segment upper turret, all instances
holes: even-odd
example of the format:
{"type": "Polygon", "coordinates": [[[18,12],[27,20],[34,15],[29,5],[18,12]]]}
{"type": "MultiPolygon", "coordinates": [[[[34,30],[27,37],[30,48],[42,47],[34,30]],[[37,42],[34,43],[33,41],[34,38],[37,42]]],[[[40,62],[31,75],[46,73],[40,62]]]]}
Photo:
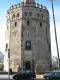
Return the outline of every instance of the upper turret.
{"type": "Polygon", "coordinates": [[[35,0],[22,0],[22,2],[26,5],[27,4],[29,6],[35,6],[35,0]]]}
{"type": "Polygon", "coordinates": [[[25,3],[35,3],[35,0],[21,0],[25,3]]]}

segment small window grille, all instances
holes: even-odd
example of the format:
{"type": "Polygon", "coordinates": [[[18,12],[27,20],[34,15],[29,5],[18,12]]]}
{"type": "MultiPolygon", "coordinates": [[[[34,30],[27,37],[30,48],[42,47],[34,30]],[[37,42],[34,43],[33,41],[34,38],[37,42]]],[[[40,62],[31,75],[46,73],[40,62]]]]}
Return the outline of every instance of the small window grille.
{"type": "Polygon", "coordinates": [[[25,12],[24,15],[27,16],[27,12],[25,12]]]}
{"type": "Polygon", "coordinates": [[[41,14],[42,20],[44,15],[43,14],[42,15],[41,14]]]}
{"type": "Polygon", "coordinates": [[[40,21],[40,27],[42,27],[42,23],[40,21]]]}
{"type": "Polygon", "coordinates": [[[6,47],[5,51],[9,50],[8,49],[8,43],[6,43],[6,47]]]}
{"type": "Polygon", "coordinates": [[[29,23],[31,22],[27,21],[27,25],[31,24],[29,23]]]}
{"type": "Polygon", "coordinates": [[[19,17],[19,13],[18,12],[17,17],[19,17]]]}
{"type": "Polygon", "coordinates": [[[32,12],[29,12],[29,16],[32,16],[32,12]]]}
{"type": "Polygon", "coordinates": [[[51,46],[49,42],[49,52],[51,52],[51,46]]]}
{"type": "Polygon", "coordinates": [[[40,17],[40,13],[37,13],[37,17],[40,17]]]}

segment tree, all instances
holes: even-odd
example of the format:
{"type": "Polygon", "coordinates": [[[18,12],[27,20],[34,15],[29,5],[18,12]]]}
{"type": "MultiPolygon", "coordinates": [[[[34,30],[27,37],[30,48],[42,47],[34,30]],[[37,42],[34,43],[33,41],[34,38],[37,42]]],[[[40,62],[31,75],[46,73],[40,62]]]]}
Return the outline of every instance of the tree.
{"type": "Polygon", "coordinates": [[[0,64],[0,71],[3,71],[4,69],[4,65],[2,64],[0,64]]]}
{"type": "Polygon", "coordinates": [[[52,66],[52,70],[57,70],[58,68],[58,64],[53,64],[52,66]]]}

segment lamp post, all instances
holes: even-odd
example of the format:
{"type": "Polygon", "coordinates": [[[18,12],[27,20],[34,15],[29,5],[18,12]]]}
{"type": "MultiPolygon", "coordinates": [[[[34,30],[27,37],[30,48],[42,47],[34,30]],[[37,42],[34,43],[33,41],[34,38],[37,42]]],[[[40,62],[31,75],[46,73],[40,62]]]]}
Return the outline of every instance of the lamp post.
{"type": "Polygon", "coordinates": [[[10,49],[8,49],[8,77],[10,80],[10,49]]]}
{"type": "Polygon", "coordinates": [[[55,18],[54,9],[53,0],[49,0],[51,1],[52,10],[53,18],[54,27],[55,35],[56,45],[57,51],[58,63],[58,70],[60,68],[60,64],[59,55],[58,43],[57,38],[56,26],[55,18]]]}

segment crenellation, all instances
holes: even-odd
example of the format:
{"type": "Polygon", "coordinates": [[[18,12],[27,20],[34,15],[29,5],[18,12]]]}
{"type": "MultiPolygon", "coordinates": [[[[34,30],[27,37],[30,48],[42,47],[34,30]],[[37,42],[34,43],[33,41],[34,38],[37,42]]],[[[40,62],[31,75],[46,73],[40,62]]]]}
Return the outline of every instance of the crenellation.
{"type": "Polygon", "coordinates": [[[7,12],[7,14],[10,14],[10,9],[8,9],[7,12]]]}
{"type": "Polygon", "coordinates": [[[12,11],[14,8],[13,4],[10,8],[12,11]]]}
{"type": "Polygon", "coordinates": [[[18,8],[17,7],[16,3],[14,6],[14,9],[18,8]]]}
{"type": "Polygon", "coordinates": [[[13,5],[10,7],[10,11],[20,7],[20,4],[17,4],[13,5]]]}
{"type": "Polygon", "coordinates": [[[40,4],[38,3],[37,2],[36,7],[38,7],[39,9],[40,4]]]}
{"type": "Polygon", "coordinates": [[[44,9],[47,10],[46,6],[44,6],[44,9]]]}
{"type": "MultiPolygon", "coordinates": [[[[12,10],[25,6],[27,7],[28,6],[32,6],[34,4],[27,4],[29,3],[24,4],[24,2],[21,2],[21,4],[19,3],[11,6],[9,10],[7,10],[8,13],[12,10]]],[[[35,6],[33,6],[39,8],[43,10],[43,9],[47,11],[49,10],[45,7],[47,6],[43,6],[42,4],[37,3],[37,5],[35,2],[35,6]]]]}
{"type": "Polygon", "coordinates": [[[21,6],[24,6],[24,2],[21,2],[21,6]]]}
{"type": "Polygon", "coordinates": [[[20,3],[18,3],[17,6],[18,9],[20,7],[20,3]]]}
{"type": "Polygon", "coordinates": [[[43,5],[41,3],[41,7],[43,10],[43,5]]]}

